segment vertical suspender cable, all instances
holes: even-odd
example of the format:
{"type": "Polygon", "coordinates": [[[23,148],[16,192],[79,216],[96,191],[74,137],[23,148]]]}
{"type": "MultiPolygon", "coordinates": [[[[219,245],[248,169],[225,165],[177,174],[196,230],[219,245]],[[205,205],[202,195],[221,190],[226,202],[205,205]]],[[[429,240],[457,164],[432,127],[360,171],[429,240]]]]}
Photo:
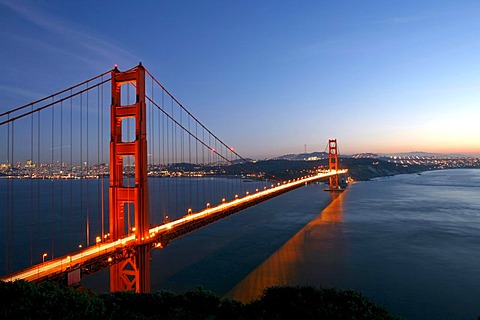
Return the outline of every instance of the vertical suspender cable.
{"type": "MultiPolygon", "coordinates": [[[[205,159],[205,149],[206,148],[202,147],[202,156],[203,168],[205,172],[205,174],[202,180],[203,187],[203,191],[202,195],[203,199],[203,202],[209,202],[210,198],[209,200],[206,196],[206,177],[207,179],[206,173],[207,167],[205,159]]],[[[205,141],[205,131],[202,127],[202,141],[205,141]]]]}
{"type": "MultiPolygon", "coordinates": [[[[13,215],[14,207],[14,201],[13,197],[15,193],[14,189],[15,189],[14,179],[11,179],[11,196],[12,196],[10,217],[11,221],[10,235],[11,247],[10,266],[11,270],[14,270],[15,256],[15,234],[14,230],[15,226],[14,213],[13,215]]],[[[15,166],[15,156],[14,152],[15,142],[15,122],[12,122],[12,142],[11,146],[12,150],[11,153],[12,161],[11,159],[12,168],[16,167],[15,166]]]]}
{"type": "MultiPolygon", "coordinates": [[[[172,214],[176,214],[177,208],[175,198],[176,200],[176,181],[175,177],[173,177],[172,182],[172,193],[170,197],[172,201],[172,214]]],[[[174,129],[175,131],[175,125],[176,124],[172,123],[172,170],[176,169],[175,168],[175,163],[176,159],[175,152],[175,144],[174,140],[175,134],[174,129]]],[[[171,100],[171,105],[172,115],[173,117],[173,100],[171,100]]]]}
{"type": "Polygon", "coordinates": [[[167,211],[166,219],[168,219],[168,215],[172,215],[171,199],[171,195],[170,191],[171,187],[171,167],[170,162],[171,164],[170,157],[170,134],[169,123],[170,123],[167,118],[166,121],[166,149],[167,159],[166,163],[169,166],[165,167],[169,170],[168,182],[166,183],[167,211]]]}
{"type": "MultiPolygon", "coordinates": [[[[33,203],[34,199],[33,198],[34,194],[33,189],[34,188],[33,183],[33,165],[34,157],[33,152],[34,142],[33,144],[34,138],[34,132],[33,134],[34,126],[34,115],[32,112],[31,116],[30,131],[31,131],[30,144],[30,158],[32,166],[31,165],[29,169],[30,173],[30,208],[29,223],[30,245],[30,265],[33,265],[33,233],[34,235],[33,228],[34,224],[33,219],[34,204],[33,203]]],[[[31,108],[33,111],[33,103],[31,108]]]]}
{"type": "MultiPolygon", "coordinates": [[[[7,207],[6,209],[7,213],[6,217],[6,221],[4,225],[5,229],[4,237],[5,237],[4,241],[5,249],[5,273],[7,274],[9,270],[8,265],[8,252],[9,254],[8,245],[9,244],[8,237],[9,228],[10,206],[11,197],[10,190],[10,182],[8,179],[6,182],[7,188],[6,193],[6,201],[7,207]]],[[[7,157],[6,159],[7,165],[10,165],[10,123],[8,123],[7,126],[7,139],[6,144],[7,148],[6,151],[7,157]]],[[[9,120],[10,116],[11,115],[7,115],[7,119],[9,120]]],[[[10,170],[10,168],[7,169],[10,170]]]]}
{"type": "Polygon", "coordinates": [[[80,206],[81,218],[83,218],[84,211],[83,210],[83,194],[84,184],[83,163],[83,94],[81,94],[80,97],[80,133],[80,138],[79,136],[80,144],[79,148],[80,154],[80,185],[80,206]]]}
{"type": "MultiPolygon", "coordinates": [[[[61,101],[60,104],[60,173],[60,177],[59,181],[60,185],[60,226],[61,242],[63,245],[65,237],[63,222],[64,209],[63,204],[63,188],[64,182],[63,177],[64,177],[63,154],[63,101],[61,101]]],[[[62,250],[65,250],[62,244],[61,251],[66,252],[62,250]]]]}
{"type": "MultiPolygon", "coordinates": [[[[74,217],[73,212],[73,185],[74,181],[73,160],[73,147],[74,149],[73,142],[73,98],[71,98],[70,101],[70,156],[70,173],[71,177],[69,185],[70,185],[70,197],[69,201],[70,205],[70,214],[71,218],[73,218],[74,217]]],[[[71,251],[73,248],[73,227],[74,221],[75,220],[71,219],[70,227],[69,228],[70,242],[70,246],[69,247],[71,251]]],[[[71,96],[72,92],[70,89],[70,94],[71,96]]]]}
{"type": "Polygon", "coordinates": [[[214,180],[214,186],[213,199],[216,200],[218,199],[218,188],[219,180],[220,178],[218,173],[219,171],[219,158],[216,153],[218,152],[217,147],[217,141],[214,137],[214,149],[216,152],[213,152],[212,154],[213,158],[215,171],[214,180]]]}
{"type": "MultiPolygon", "coordinates": [[[[40,206],[40,179],[38,179],[37,182],[37,194],[36,192],[37,200],[37,229],[36,236],[37,234],[36,241],[37,245],[36,252],[38,256],[40,254],[39,245],[40,247],[41,231],[41,227],[40,229],[42,208],[40,206]]],[[[38,111],[37,114],[37,123],[38,121],[37,128],[37,165],[39,169],[40,169],[41,158],[40,154],[40,150],[41,140],[40,141],[41,133],[41,120],[40,111],[38,111]]],[[[40,178],[41,171],[39,170],[39,177],[37,178],[40,178]]]]}
{"type": "MultiPolygon", "coordinates": [[[[188,156],[190,168],[189,177],[189,208],[192,208],[193,210],[192,197],[192,174],[193,168],[192,164],[191,151],[191,137],[188,137],[188,156]]],[[[188,116],[188,128],[190,132],[190,119],[188,116]]]]}
{"type": "MultiPolygon", "coordinates": [[[[163,161],[162,162],[163,166],[162,167],[165,171],[167,167],[167,161],[165,157],[165,147],[168,142],[168,129],[166,129],[165,122],[165,116],[159,112],[159,117],[162,116],[162,126],[161,124],[162,130],[161,128],[162,134],[162,157],[163,161]]],[[[160,195],[160,199],[163,199],[163,221],[165,221],[165,217],[167,213],[167,208],[166,199],[168,198],[164,197],[169,195],[160,195]]],[[[162,190],[169,191],[165,189],[165,187],[167,177],[161,177],[162,179],[162,190]]],[[[164,92],[162,89],[162,107],[165,108],[164,96],[164,92]]]]}
{"type": "MultiPolygon", "coordinates": [[[[7,211],[5,227],[5,273],[8,273],[10,269],[9,268],[10,237],[11,227],[11,220],[10,222],[12,208],[11,207],[12,203],[11,182],[11,178],[7,180],[7,211]]],[[[13,171],[10,155],[10,148],[11,140],[10,142],[11,136],[10,138],[11,130],[11,125],[12,124],[8,123],[7,128],[7,154],[8,176],[12,176],[12,169],[13,171]]]]}
{"type": "MultiPolygon", "coordinates": [[[[51,160],[49,174],[51,177],[55,169],[54,156],[54,148],[55,150],[54,141],[54,106],[52,106],[52,110],[51,133],[51,160]]],[[[54,211],[55,213],[54,204],[54,193],[55,195],[54,186],[54,179],[50,177],[51,183],[51,208],[50,212],[51,226],[52,230],[50,230],[51,234],[55,234],[56,230],[55,231],[54,211]]],[[[52,236],[51,241],[51,258],[55,257],[54,256],[54,239],[52,236]]],[[[54,101],[54,97],[52,97],[52,104],[54,101]]]]}
{"type": "MultiPolygon", "coordinates": [[[[197,174],[195,179],[196,183],[196,201],[197,205],[204,204],[200,202],[199,195],[199,174],[197,174]]],[[[199,166],[198,151],[198,142],[196,139],[195,144],[195,161],[196,167],[201,167],[199,166]]],[[[197,138],[198,134],[198,125],[199,124],[195,123],[195,135],[197,138]]]]}
{"type": "MultiPolygon", "coordinates": [[[[101,182],[102,180],[101,189],[101,230],[102,234],[101,235],[103,241],[105,238],[105,202],[104,198],[105,190],[104,185],[105,177],[104,173],[105,169],[104,156],[103,130],[104,121],[103,116],[104,112],[103,111],[104,86],[102,84],[101,89],[101,104],[99,105],[100,121],[101,122],[100,129],[100,136],[99,140],[101,145],[101,161],[102,165],[101,182]]],[[[101,79],[103,82],[103,75],[101,79]]]]}
{"type": "MultiPolygon", "coordinates": [[[[180,159],[182,159],[178,162],[181,163],[182,177],[180,181],[181,183],[180,185],[183,192],[182,193],[182,205],[183,205],[182,209],[185,210],[186,208],[186,185],[184,182],[184,167],[185,163],[184,156],[184,133],[181,129],[179,130],[180,136],[180,159]]],[[[180,123],[183,127],[182,117],[182,113],[180,109],[180,123]]]]}
{"type": "Polygon", "coordinates": [[[230,169],[232,173],[232,179],[231,190],[232,194],[235,187],[235,184],[237,183],[236,179],[237,180],[236,176],[233,171],[234,170],[233,161],[233,152],[230,152],[230,169]]]}
{"type": "Polygon", "coordinates": [[[96,174],[97,176],[97,187],[98,193],[96,194],[100,197],[97,198],[98,203],[97,206],[98,213],[97,214],[97,228],[100,228],[101,241],[104,241],[103,218],[103,178],[99,171],[102,165],[100,161],[100,154],[101,134],[100,129],[101,113],[102,115],[100,104],[100,87],[97,87],[97,114],[98,112],[97,121],[97,164],[96,162],[97,168],[96,174]]]}
{"type": "MultiPolygon", "coordinates": [[[[90,243],[90,213],[89,208],[90,210],[89,187],[89,151],[89,92],[87,89],[86,94],[86,203],[87,209],[86,207],[87,212],[86,223],[86,246],[88,247],[90,243]]],[[[87,88],[88,90],[89,85],[88,81],[87,84],[87,88]]]]}

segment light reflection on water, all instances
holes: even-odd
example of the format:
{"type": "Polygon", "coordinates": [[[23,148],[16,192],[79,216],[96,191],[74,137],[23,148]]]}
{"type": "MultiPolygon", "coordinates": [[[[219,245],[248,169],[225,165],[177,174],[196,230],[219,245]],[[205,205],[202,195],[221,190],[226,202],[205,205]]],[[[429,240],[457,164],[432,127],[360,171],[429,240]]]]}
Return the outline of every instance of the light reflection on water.
{"type": "Polygon", "coordinates": [[[321,247],[323,247],[325,251],[331,253],[319,258],[332,261],[337,257],[328,256],[335,253],[335,247],[343,244],[339,244],[334,240],[340,238],[335,236],[336,231],[328,226],[332,224],[342,223],[342,193],[331,193],[330,197],[332,201],[320,214],[320,215],[310,222],[289,240],[277,251],[260,265],[225,295],[246,303],[259,297],[265,288],[272,286],[295,284],[302,282],[301,278],[308,278],[308,273],[324,272],[315,268],[310,269],[312,259],[316,259],[321,247]]]}

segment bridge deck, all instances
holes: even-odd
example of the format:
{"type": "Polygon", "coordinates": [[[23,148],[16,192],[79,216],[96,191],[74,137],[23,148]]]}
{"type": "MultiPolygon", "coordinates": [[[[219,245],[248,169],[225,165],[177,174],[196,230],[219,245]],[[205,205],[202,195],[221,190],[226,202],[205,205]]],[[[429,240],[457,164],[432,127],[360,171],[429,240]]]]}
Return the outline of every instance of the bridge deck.
{"type": "Polygon", "coordinates": [[[156,247],[164,247],[169,241],[194,231],[213,222],[239,211],[312,182],[322,180],[338,174],[345,174],[348,170],[339,170],[337,171],[330,171],[284,183],[262,191],[239,198],[199,212],[187,215],[174,221],[151,228],[147,239],[136,239],[134,235],[124,237],[116,241],[103,242],[76,252],[71,255],[64,256],[38,264],[11,274],[0,277],[0,281],[14,281],[20,279],[34,282],[38,282],[58,277],[66,272],[80,268],[93,272],[88,266],[94,266],[93,269],[98,269],[106,267],[127,257],[130,252],[134,252],[135,247],[142,245],[150,245],[156,247]]]}

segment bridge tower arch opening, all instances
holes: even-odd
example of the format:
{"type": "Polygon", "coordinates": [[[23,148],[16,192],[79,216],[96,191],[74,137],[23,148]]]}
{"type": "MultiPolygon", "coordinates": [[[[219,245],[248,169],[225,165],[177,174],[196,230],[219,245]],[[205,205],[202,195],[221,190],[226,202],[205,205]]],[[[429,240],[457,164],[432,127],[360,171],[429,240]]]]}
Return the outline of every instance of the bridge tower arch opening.
{"type": "MultiPolygon", "coordinates": [[[[138,66],[122,73],[115,67],[111,73],[112,94],[111,111],[110,170],[109,205],[109,224],[110,240],[115,241],[121,238],[127,233],[134,232],[136,239],[141,242],[148,237],[149,229],[148,189],[146,121],[145,86],[145,69],[140,63],[138,66]],[[135,103],[128,105],[122,105],[122,85],[135,85],[135,103]],[[124,177],[124,158],[133,158],[134,168],[130,168],[134,176],[133,183],[125,185],[125,179],[131,179],[129,169],[124,177]],[[126,208],[133,210],[133,228],[127,229],[126,224],[129,219],[125,219],[126,208]],[[124,126],[130,123],[135,125],[135,134],[129,137],[124,137],[124,126]]],[[[150,256],[148,247],[138,246],[135,254],[127,262],[112,266],[110,272],[110,283],[111,291],[133,290],[139,292],[149,292],[149,279],[150,273],[148,269],[150,256]]]]}

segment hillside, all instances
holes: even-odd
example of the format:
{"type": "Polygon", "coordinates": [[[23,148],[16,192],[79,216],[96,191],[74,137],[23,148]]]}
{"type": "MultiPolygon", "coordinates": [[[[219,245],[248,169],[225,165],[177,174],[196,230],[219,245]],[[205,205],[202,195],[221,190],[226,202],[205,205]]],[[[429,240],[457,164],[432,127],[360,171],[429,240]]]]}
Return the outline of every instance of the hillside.
{"type": "MultiPolygon", "coordinates": [[[[406,173],[415,173],[430,170],[430,167],[422,165],[403,166],[383,160],[362,158],[358,159],[352,158],[340,158],[340,168],[348,168],[350,176],[357,181],[365,181],[376,177],[389,176],[406,173]]],[[[310,173],[317,168],[328,168],[328,159],[322,159],[324,160],[310,161],[269,160],[261,161],[256,162],[256,166],[280,179],[289,179],[310,173]]]]}

